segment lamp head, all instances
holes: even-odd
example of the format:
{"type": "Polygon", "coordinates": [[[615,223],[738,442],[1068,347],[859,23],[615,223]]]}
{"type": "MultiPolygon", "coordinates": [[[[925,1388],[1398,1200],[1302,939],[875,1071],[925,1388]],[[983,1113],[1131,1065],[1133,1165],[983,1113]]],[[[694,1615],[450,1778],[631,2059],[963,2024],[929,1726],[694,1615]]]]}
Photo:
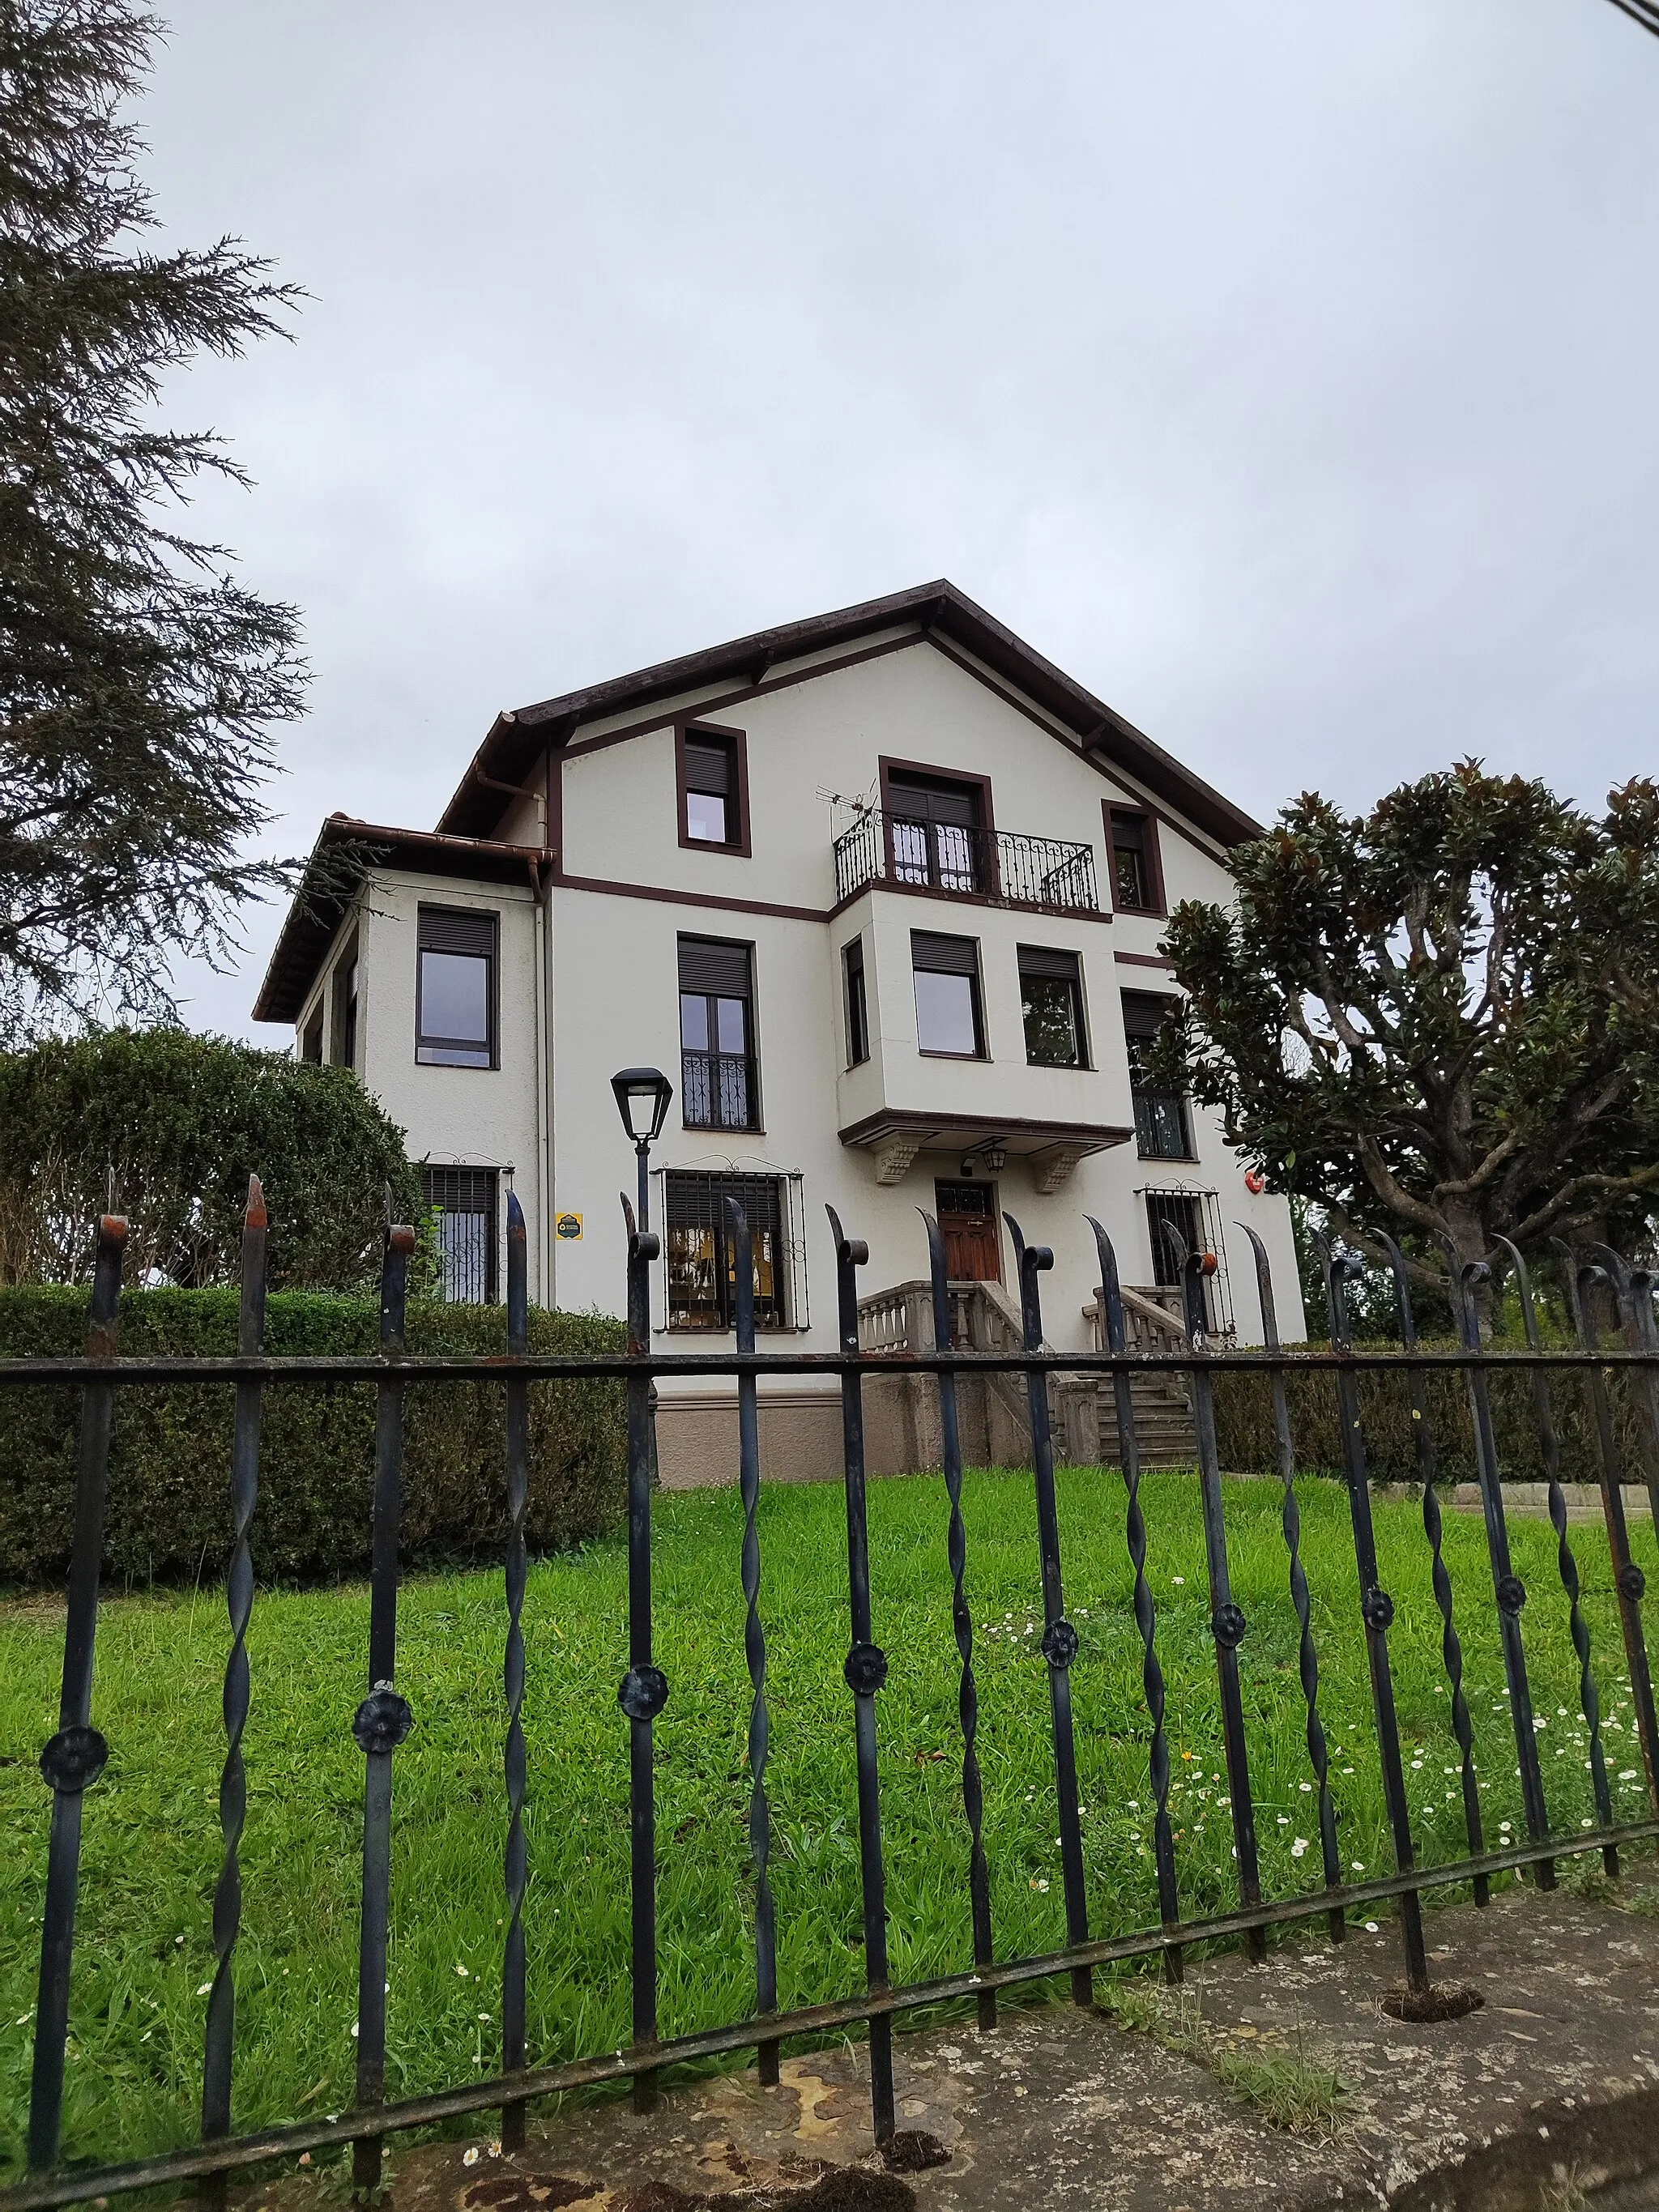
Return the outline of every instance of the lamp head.
{"type": "Polygon", "coordinates": [[[999,1174],[1006,1164],[1006,1147],[1000,1141],[994,1140],[982,1147],[982,1155],[988,1171],[993,1174],[999,1174]]]}
{"type": "Polygon", "coordinates": [[[649,1067],[633,1067],[618,1072],[611,1080],[623,1126],[631,1141],[650,1143],[660,1133],[673,1094],[672,1084],[659,1070],[649,1067]]]}

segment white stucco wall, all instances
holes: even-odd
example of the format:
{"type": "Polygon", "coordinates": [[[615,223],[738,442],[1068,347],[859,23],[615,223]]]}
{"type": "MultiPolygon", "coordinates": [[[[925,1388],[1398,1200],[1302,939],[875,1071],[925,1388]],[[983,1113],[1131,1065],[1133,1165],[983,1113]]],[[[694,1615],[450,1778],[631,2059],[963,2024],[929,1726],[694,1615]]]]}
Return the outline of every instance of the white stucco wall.
{"type": "MultiPolygon", "coordinates": [[[[438,1162],[514,1166],[531,1231],[532,1291],[568,1309],[622,1310],[624,1254],[617,1192],[634,1192],[634,1157],[619,1125],[608,1079],[621,1066],[653,1062],[680,1082],[676,937],[683,932],[752,944],[763,1130],[750,1133],[684,1128],[678,1096],[653,1166],[801,1171],[813,1350],[834,1347],[835,1280],[826,1203],[872,1248],[860,1286],[872,1291],[925,1273],[927,1243],[916,1207],[933,1205],[935,1178],[957,1179],[960,1151],[923,1152],[897,1186],[878,1186],[873,1153],[841,1144],[837,1132],[884,1108],[1133,1127],[1120,993],[1173,987],[1154,960],[1162,924],[1155,916],[1049,916],[880,886],[835,915],[830,792],[875,797],[881,756],[989,777],[998,830],[1089,842],[1103,898],[1108,881],[1102,803],[1146,803],[942,653],[922,642],[706,714],[745,733],[753,857],[680,846],[672,721],[621,742],[559,756],[565,877],[549,892],[544,970],[531,890],[380,871],[363,903],[359,1072],[408,1133],[412,1153],[438,1162]],[[422,902],[488,908],[501,916],[501,1066],[493,1072],[417,1066],[414,1059],[416,909],[422,902]],[[910,929],[969,935],[979,941],[988,1054],[984,1061],[942,1060],[917,1052],[910,929]],[[1025,1062],[1017,963],[1019,944],[1073,949],[1081,959],[1092,1066],[1085,1071],[1031,1067],[1025,1062]],[[844,1068],[841,950],[863,934],[872,1056],[864,1067],[844,1068]],[[552,1242],[545,1224],[556,1212],[582,1217],[580,1240],[552,1242]],[[540,1104],[538,1023],[545,1030],[550,1118],[540,1104]],[[538,1179],[544,1132],[551,1152],[550,1188],[538,1179]]],[[[1299,1334],[1302,1321],[1287,1209],[1280,1199],[1249,1194],[1211,1115],[1194,1112],[1196,1160],[1141,1162],[1131,1140],[1081,1162],[1060,1192],[1040,1194],[1030,1164],[1011,1152],[996,1194],[1032,1242],[1054,1247],[1056,1267],[1042,1280],[1046,1333],[1062,1349],[1081,1348],[1097,1267],[1085,1214],[1096,1213],[1113,1237],[1127,1283],[1153,1280],[1145,1186],[1218,1193],[1233,1310],[1243,1341],[1259,1334],[1253,1267],[1236,1219],[1257,1228],[1272,1252],[1283,1333],[1299,1334]]],[[[1216,851],[1165,817],[1158,836],[1167,900],[1230,897],[1231,883],[1216,851]]],[[[514,836],[539,836],[539,809],[526,801],[514,836]]],[[[717,1341],[702,1334],[671,1340],[694,1350],[717,1341]]]]}

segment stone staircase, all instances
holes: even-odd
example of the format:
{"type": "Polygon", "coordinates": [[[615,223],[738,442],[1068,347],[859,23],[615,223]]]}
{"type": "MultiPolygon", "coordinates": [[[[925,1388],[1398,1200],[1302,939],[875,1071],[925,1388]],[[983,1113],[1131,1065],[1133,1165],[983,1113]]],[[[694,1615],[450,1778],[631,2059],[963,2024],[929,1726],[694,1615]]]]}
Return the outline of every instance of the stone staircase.
{"type": "MultiPolygon", "coordinates": [[[[872,1474],[908,1472],[941,1463],[937,1387],[930,1376],[871,1376],[866,1386],[866,1462],[872,1474]]],[[[1022,1375],[990,1373],[962,1376],[957,1384],[963,1458],[967,1464],[1029,1464],[1030,1435],[1026,1384],[1022,1375]]],[[[1118,1464],[1120,1451],[1115,1394],[1110,1377],[1060,1371],[1049,1378],[1050,1423],[1057,1459],[1077,1465],[1118,1464]]],[[[1131,1376],[1131,1394],[1142,1467],[1192,1465],[1195,1447],[1190,1403],[1178,1376],[1156,1370],[1131,1376]]],[[[860,1300],[860,1346],[873,1352],[934,1349],[931,1285],[914,1279],[860,1300]]],[[[1024,1333],[1018,1308],[1000,1284],[973,1280],[949,1285],[952,1348],[990,1352],[1020,1349],[1024,1333]]],[[[1127,1290],[1123,1292],[1130,1350],[1178,1350],[1184,1343],[1180,1322],[1160,1291],[1127,1290]]],[[[1101,1339],[1096,1307],[1084,1308],[1097,1347],[1101,1339]]]]}

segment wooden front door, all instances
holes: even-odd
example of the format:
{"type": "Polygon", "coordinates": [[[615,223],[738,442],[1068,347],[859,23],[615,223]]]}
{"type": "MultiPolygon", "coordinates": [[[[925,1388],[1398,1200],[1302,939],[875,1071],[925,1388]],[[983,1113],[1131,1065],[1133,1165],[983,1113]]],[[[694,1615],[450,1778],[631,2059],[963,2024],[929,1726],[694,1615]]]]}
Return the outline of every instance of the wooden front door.
{"type": "Polygon", "coordinates": [[[1002,1271],[994,1185],[988,1183],[940,1183],[936,1184],[936,1207],[945,1253],[947,1276],[952,1281],[1001,1280],[1002,1271]]]}

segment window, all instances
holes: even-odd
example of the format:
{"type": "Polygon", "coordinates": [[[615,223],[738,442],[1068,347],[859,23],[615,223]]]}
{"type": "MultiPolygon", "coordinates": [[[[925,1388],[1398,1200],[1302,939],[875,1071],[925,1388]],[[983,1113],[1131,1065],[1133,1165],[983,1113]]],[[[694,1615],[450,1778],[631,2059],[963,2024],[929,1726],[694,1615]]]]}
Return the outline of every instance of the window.
{"type": "Polygon", "coordinates": [[[923,1053],[962,1057],[985,1057],[976,944],[972,939],[919,932],[911,932],[919,1051],[923,1053]]]}
{"type": "Polygon", "coordinates": [[[1075,952],[1021,945],[1018,954],[1027,1061],[1038,1066],[1082,1067],[1088,1066],[1079,957],[1075,952]]]}
{"type": "Polygon", "coordinates": [[[1155,1187],[1144,1191],[1155,1286],[1179,1295],[1162,1301],[1171,1313],[1184,1316],[1184,1281],[1176,1255],[1177,1249],[1168,1232],[1173,1231],[1186,1252],[1200,1251],[1213,1255],[1217,1262],[1215,1273],[1202,1278],[1206,1328],[1212,1335],[1231,1336],[1234,1325],[1219,1200],[1216,1192],[1155,1187]]]}
{"type": "Polygon", "coordinates": [[[332,1012],[330,1058],[333,1064],[355,1068],[356,1062],[356,1041],[359,995],[359,945],[355,933],[335,969],[332,987],[332,1012]]]}
{"type": "Polygon", "coordinates": [[[686,1127],[753,1129],[760,1127],[754,1041],[751,947],[747,945],[684,937],[678,939],[683,1113],[686,1127]]]}
{"type": "Polygon", "coordinates": [[[849,1068],[865,1063],[870,1056],[867,1002],[862,938],[853,940],[844,948],[842,955],[847,1064],[849,1068]]]}
{"type": "Polygon", "coordinates": [[[499,926],[494,913],[423,907],[419,909],[417,924],[416,1060],[422,1064],[490,1069],[496,1064],[496,980],[499,926]]]}
{"type": "Polygon", "coordinates": [[[993,889],[986,825],[985,786],[921,773],[889,771],[884,778],[893,879],[960,893],[972,893],[993,889]]]}
{"type": "Polygon", "coordinates": [[[323,1057],[323,1036],[324,1006],[320,998],[310,1019],[305,1025],[300,1038],[300,1056],[302,1061],[309,1063],[320,1063],[323,1057]]]}
{"type": "Polygon", "coordinates": [[[498,1178],[496,1170],[452,1167],[426,1169],[423,1175],[427,1203],[433,1213],[441,1266],[440,1296],[447,1302],[489,1304],[497,1300],[498,1178]]]}
{"type": "Polygon", "coordinates": [[[1115,807],[1106,808],[1113,902],[1117,909],[1161,915],[1164,910],[1164,899],[1155,820],[1143,812],[1115,807]]]}
{"type": "Polygon", "coordinates": [[[1141,1072],[1151,1047],[1177,1001],[1164,994],[1125,992],[1122,1000],[1138,1154],[1144,1158],[1178,1159],[1194,1158],[1188,1102],[1177,1093],[1148,1088],[1144,1083],[1141,1072]]]}
{"type": "Polygon", "coordinates": [[[786,1328],[784,1224],[787,1218],[782,1177],[762,1174],[714,1174],[671,1170],[665,1174],[664,1202],[666,1234],[668,1324],[671,1329],[724,1331],[735,1327],[735,1270],[726,1225],[724,1201],[732,1197],[743,1207],[749,1223],[753,1252],[757,1329],[786,1328]]]}
{"type": "Polygon", "coordinates": [[[1188,1254],[1206,1249],[1199,1200],[1186,1192],[1152,1192],[1146,1194],[1155,1285],[1170,1289],[1182,1286],[1184,1279],[1176,1238],[1188,1254]]]}
{"type": "Polygon", "coordinates": [[[744,732],[714,728],[690,727],[677,732],[677,758],[681,845],[710,847],[747,855],[749,849],[746,768],[744,732]]]}

